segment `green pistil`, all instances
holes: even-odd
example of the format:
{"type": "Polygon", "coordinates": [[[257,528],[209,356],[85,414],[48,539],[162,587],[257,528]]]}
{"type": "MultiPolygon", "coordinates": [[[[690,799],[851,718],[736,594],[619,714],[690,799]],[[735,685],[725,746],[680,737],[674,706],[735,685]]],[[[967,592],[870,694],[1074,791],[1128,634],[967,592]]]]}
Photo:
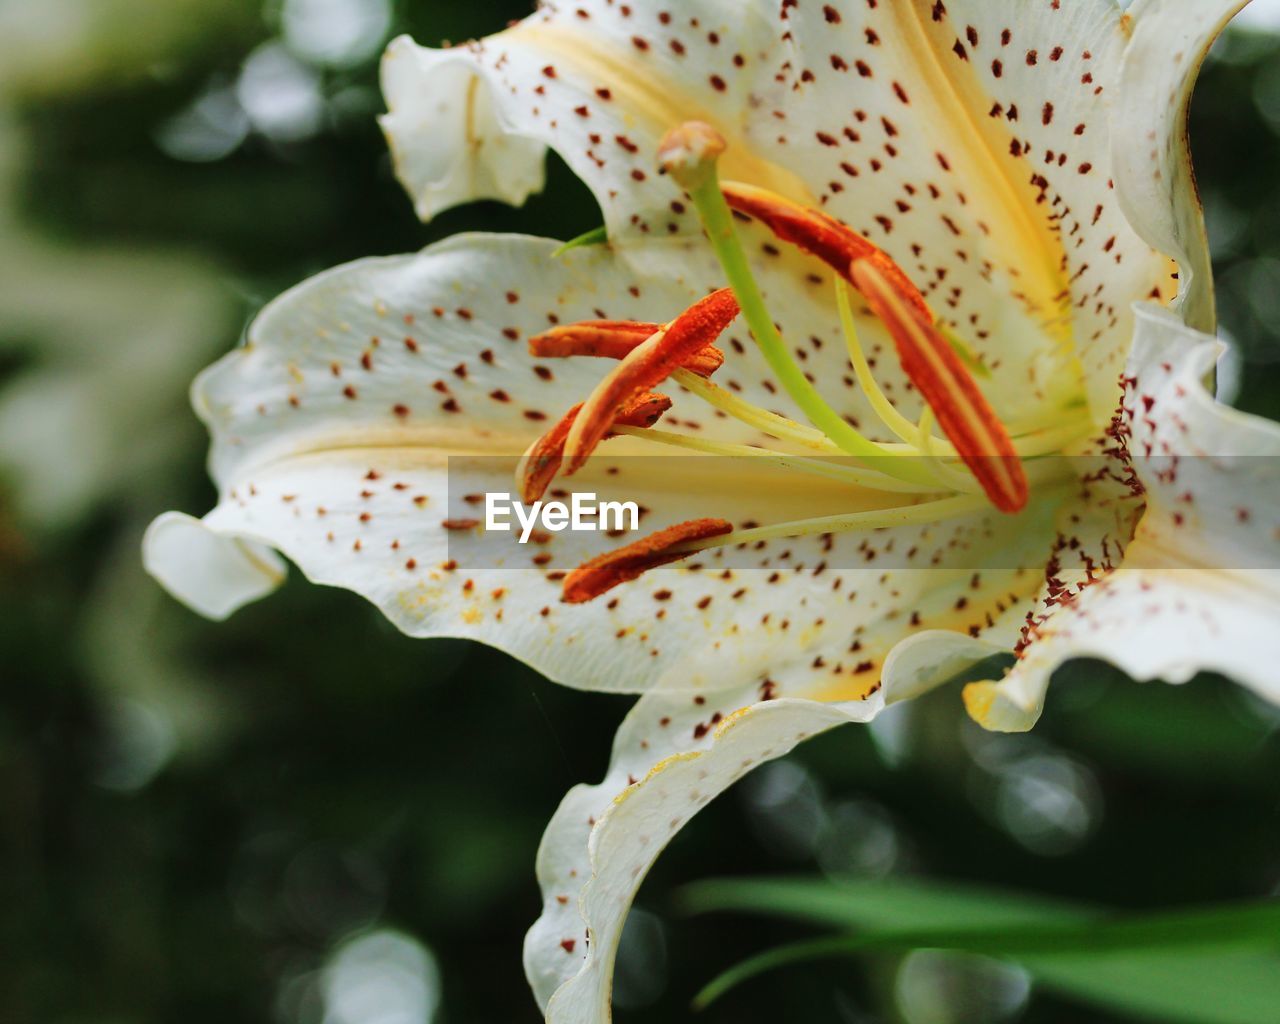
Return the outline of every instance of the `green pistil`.
{"type": "Polygon", "coordinates": [[[688,192],[755,341],[778,381],[810,422],[847,454],[870,461],[875,468],[900,480],[937,486],[935,476],[915,458],[904,458],[863,436],[826,402],[793,359],[769,313],[733,221],[733,215],[719,188],[714,151],[696,154],[683,147],[677,158],[665,160],[665,169],[688,192]]]}

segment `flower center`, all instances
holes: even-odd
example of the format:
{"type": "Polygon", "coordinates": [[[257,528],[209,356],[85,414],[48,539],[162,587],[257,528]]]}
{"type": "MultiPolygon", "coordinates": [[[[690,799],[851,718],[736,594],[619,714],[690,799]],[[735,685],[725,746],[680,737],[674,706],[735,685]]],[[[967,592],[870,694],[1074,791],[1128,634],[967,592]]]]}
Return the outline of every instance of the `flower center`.
{"type": "Polygon", "coordinates": [[[591,560],[565,577],[563,599],[574,604],[588,600],[650,569],[707,548],[790,537],[928,523],[978,512],[989,506],[1011,515],[1026,506],[1031,483],[1047,483],[1063,475],[1055,460],[1024,465],[1023,458],[1053,454],[1087,431],[1083,421],[1033,426],[1015,438],[996,415],[965,364],[966,347],[934,316],[918,287],[888,254],[837,220],[760,188],[719,180],[715,167],[725,141],[709,126],[693,121],[669,133],[659,151],[660,166],[683,187],[698,212],[729,285],[694,304],[668,324],[598,320],[562,327],[530,339],[530,351],[543,357],[606,356],[621,360],[591,394],[529,448],[516,474],[525,501],[538,498],[558,472],[574,473],[605,438],[623,433],[664,445],[761,462],[900,497],[894,506],[736,529],[726,519],[704,518],[681,523],[591,560]],[[734,225],[734,213],[757,219],[781,239],[826,262],[834,272],[836,304],[852,367],[871,409],[899,442],[883,443],[868,438],[829,405],[795,362],[767,308],[734,225]],[[740,312],[772,373],[808,420],[807,425],[762,408],[710,381],[725,357],[713,344],[740,312]],[[653,426],[671,403],[651,390],[669,377],[722,413],[809,454],[796,454],[706,439],[653,426]],[[892,338],[902,369],[926,403],[923,416],[915,424],[901,413],[877,385],[856,332],[848,288],[855,289],[892,338]],[[819,456],[848,456],[838,463],[819,456]],[[945,437],[933,436],[935,421],[945,437]]]}

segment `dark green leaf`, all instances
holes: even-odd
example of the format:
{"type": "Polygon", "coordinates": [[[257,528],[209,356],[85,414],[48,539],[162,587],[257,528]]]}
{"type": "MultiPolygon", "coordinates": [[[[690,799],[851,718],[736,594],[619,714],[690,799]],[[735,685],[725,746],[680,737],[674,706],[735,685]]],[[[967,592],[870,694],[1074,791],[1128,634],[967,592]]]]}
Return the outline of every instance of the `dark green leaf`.
{"type": "Polygon", "coordinates": [[[1016,960],[1045,986],[1075,998],[1150,1019],[1199,1024],[1270,1024],[1280,1003],[1280,959],[1271,952],[1280,942],[1280,900],[1116,917],[1094,908],[1005,892],[896,880],[836,884],[819,879],[711,881],[685,890],[684,905],[692,911],[745,910],[858,930],[856,934],[812,940],[768,951],[725,972],[699,994],[695,1005],[704,1006],[748,978],[784,965],[825,957],[926,948],[955,950],[1016,960]]]}

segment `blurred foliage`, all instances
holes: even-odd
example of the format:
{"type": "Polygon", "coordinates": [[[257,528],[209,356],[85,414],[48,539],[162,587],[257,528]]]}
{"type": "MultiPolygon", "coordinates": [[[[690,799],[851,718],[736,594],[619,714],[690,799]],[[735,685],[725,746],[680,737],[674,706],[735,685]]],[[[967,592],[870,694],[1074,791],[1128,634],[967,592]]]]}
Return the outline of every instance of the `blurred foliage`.
{"type": "MultiPolygon", "coordinates": [[[[528,12],[526,3],[452,4],[391,0],[0,0],[0,572],[0,882],[4,895],[0,1020],[17,1024],[367,1023],[381,1019],[360,993],[378,993],[410,1021],[494,1022],[537,1020],[519,965],[521,936],[540,908],[531,866],[541,829],[569,785],[600,776],[624,700],[557,689],[500,654],[460,643],[407,641],[352,595],[295,582],[221,626],[200,621],[164,597],[137,565],[140,530],[161,509],[209,507],[201,433],[184,400],[194,370],[234,344],[251,313],[280,289],[324,267],[367,254],[407,251],[461,229],[520,230],[569,238],[600,223],[589,194],[557,163],[546,192],[520,211],[488,204],[451,212],[424,229],[393,179],[377,124],[376,54],[385,36],[408,30],[424,41],[468,38],[528,12]],[[336,35],[304,31],[307,24],[347,26],[336,35]]],[[[620,958],[617,999],[620,1022],[681,1019],[695,991],[719,969],[804,932],[782,922],[678,915],[673,887],[700,876],[806,870],[868,880],[895,874],[990,883],[1135,910],[1266,894],[1280,882],[1280,720],[1221,679],[1183,687],[1135,686],[1100,665],[1077,664],[1055,686],[1046,719],[1032,736],[989,736],[964,720],[956,691],[943,691],[866,729],[846,728],[755,774],[678,838],[645,885],[620,958]]],[[[1280,39],[1238,36],[1205,72],[1192,126],[1222,285],[1222,320],[1245,355],[1240,404],[1276,415],[1280,193],[1280,39]]],[[[1079,1021],[1075,1005],[996,964],[938,956],[804,964],[730,994],[703,1015],[707,1021],[1079,1021]]]]}
{"type": "Polygon", "coordinates": [[[754,912],[838,928],[844,933],[797,942],[762,953],[724,972],[695,997],[695,1005],[703,1008],[735,987],[764,972],[825,957],[948,952],[999,959],[1049,989],[1085,1003],[1168,1024],[1272,1024],[1280,998],[1280,899],[1139,914],[1112,914],[1089,905],[1052,901],[1000,889],[945,885],[918,879],[732,879],[695,884],[682,892],[681,903],[695,912],[730,910],[754,912]]]}

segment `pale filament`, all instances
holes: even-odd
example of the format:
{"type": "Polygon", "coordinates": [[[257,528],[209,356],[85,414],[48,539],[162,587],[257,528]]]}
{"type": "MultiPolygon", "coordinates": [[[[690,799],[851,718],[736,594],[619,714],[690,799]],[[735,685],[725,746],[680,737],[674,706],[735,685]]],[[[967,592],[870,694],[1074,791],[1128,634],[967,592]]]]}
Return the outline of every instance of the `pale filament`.
{"type": "Polygon", "coordinates": [[[817,429],[759,407],[685,369],[678,369],[672,376],[677,383],[715,408],[775,439],[791,441],[829,454],[842,455],[846,453],[817,429]]]}
{"type": "Polygon", "coordinates": [[[862,511],[787,521],[760,527],[737,530],[717,536],[689,542],[672,549],[685,555],[707,549],[776,539],[878,529],[917,524],[923,525],[991,508],[984,494],[960,495],[892,508],[862,511]]]}
{"type": "MultiPolygon", "coordinates": [[[[941,460],[958,457],[953,443],[932,433],[933,411],[925,408],[927,427],[915,424],[902,415],[877,385],[860,343],[849,302],[847,285],[836,278],[837,304],[851,362],[861,388],[882,423],[903,441],[880,444],[886,455],[924,457],[938,478],[938,486],[891,478],[872,470],[857,471],[852,467],[792,459],[777,463],[889,492],[922,493],[953,491],[975,494],[976,484],[963,471],[941,460]]],[[[777,440],[789,441],[831,455],[848,455],[818,429],[764,409],[690,371],[681,368],[673,376],[677,383],[715,408],[777,440]]],[[[1025,424],[1027,434],[1013,438],[1016,452],[1025,458],[1060,452],[1064,445],[1086,433],[1083,418],[1074,418],[1058,426],[1046,428],[1032,423],[1025,424]]],[[[616,431],[710,453],[761,456],[774,453],[746,446],[716,447],[716,443],[669,432],[631,428],[616,431]]]]}
{"type": "Polygon", "coordinates": [[[917,428],[921,443],[920,451],[922,456],[941,477],[949,481],[955,490],[970,493],[975,492],[975,482],[959,469],[943,462],[935,450],[935,439],[932,432],[935,415],[933,409],[926,404],[922,412],[917,428]]]}
{"type": "MultiPolygon", "coordinates": [[[[935,412],[927,404],[915,424],[902,415],[878,386],[860,343],[845,283],[836,278],[836,302],[851,363],[860,386],[881,423],[902,441],[880,444],[880,449],[897,457],[918,457],[936,480],[936,484],[904,480],[861,466],[844,465],[819,458],[789,454],[749,445],[717,441],[662,429],[616,425],[613,432],[659,444],[715,455],[747,459],[779,469],[793,470],[877,491],[902,494],[907,501],[895,507],[780,522],[691,541],[672,550],[681,554],[788,537],[873,530],[906,525],[922,525],[983,511],[991,506],[976,480],[958,463],[954,444],[934,434],[935,412]]],[[[681,368],[672,375],[678,384],[716,409],[774,439],[791,442],[827,455],[850,457],[820,430],[760,407],[690,371],[681,368]]],[[[1073,417],[1055,427],[1026,422],[1027,432],[1013,439],[1018,455],[1034,459],[1026,468],[1031,479],[1042,487],[1070,477],[1059,465],[1033,457],[1056,453],[1085,433],[1082,417],[1073,417]]]]}
{"type": "Polygon", "coordinates": [[[850,305],[847,285],[836,276],[835,283],[837,304],[841,325],[850,359],[859,384],[873,410],[888,429],[913,449],[922,449],[924,438],[916,426],[898,412],[891,402],[884,394],[875,380],[859,340],[850,305]]]}
{"type": "MultiPolygon", "coordinates": [[[[896,478],[872,469],[746,445],[712,440],[652,427],[615,426],[614,433],[635,437],[657,444],[726,457],[743,458],[780,469],[793,470],[881,492],[934,497],[931,501],[914,501],[892,508],[781,522],[692,542],[678,549],[683,553],[783,537],[873,529],[912,524],[924,524],[984,510],[989,505],[976,482],[956,461],[954,444],[934,434],[935,413],[926,405],[918,423],[912,423],[898,411],[877,384],[859,341],[845,283],[836,279],[837,306],[852,365],[863,392],[882,423],[903,441],[881,445],[887,453],[919,457],[937,479],[937,486],[896,478]]],[[[672,374],[677,383],[716,409],[774,439],[791,442],[827,455],[849,457],[818,429],[764,409],[690,371],[681,369],[672,374]]],[[[1055,453],[1084,432],[1075,418],[1058,426],[1033,430],[1014,440],[1018,454],[1027,457],[1055,453]]],[[[1033,463],[1026,468],[1037,484],[1049,484],[1068,476],[1059,466],[1033,463]]]]}
{"type": "Polygon", "coordinates": [[[635,437],[655,443],[734,458],[747,458],[759,463],[807,473],[882,492],[913,494],[936,494],[937,488],[898,479],[871,469],[846,465],[804,456],[792,455],[752,446],[711,440],[656,428],[616,425],[611,432],[635,437]]]}

